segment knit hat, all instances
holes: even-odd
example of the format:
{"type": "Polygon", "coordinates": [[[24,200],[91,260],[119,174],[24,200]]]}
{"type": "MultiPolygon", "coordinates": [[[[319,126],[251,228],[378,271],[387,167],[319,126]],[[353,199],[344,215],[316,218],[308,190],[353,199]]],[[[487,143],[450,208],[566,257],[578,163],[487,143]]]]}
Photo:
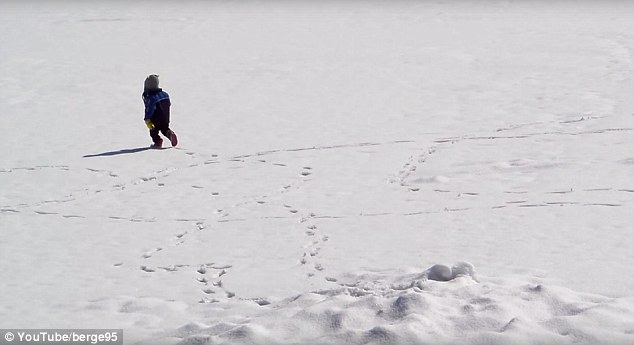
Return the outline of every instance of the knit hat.
{"type": "Polygon", "coordinates": [[[157,75],[153,74],[148,76],[145,80],[144,85],[144,90],[149,91],[155,90],[159,89],[159,76],[157,75]]]}

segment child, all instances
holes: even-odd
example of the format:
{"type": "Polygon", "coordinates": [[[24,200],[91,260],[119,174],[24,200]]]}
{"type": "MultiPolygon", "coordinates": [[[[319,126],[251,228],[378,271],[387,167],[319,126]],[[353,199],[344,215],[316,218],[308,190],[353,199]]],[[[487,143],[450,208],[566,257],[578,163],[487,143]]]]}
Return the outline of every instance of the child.
{"type": "Polygon", "coordinates": [[[169,128],[170,116],[170,109],[171,103],[168,94],[159,87],[158,75],[152,75],[148,76],[145,80],[144,87],[144,91],[142,96],[145,106],[145,115],[144,119],[146,124],[150,131],[150,135],[153,141],[151,148],[161,148],[163,141],[159,135],[159,131],[170,140],[172,146],[177,146],[177,135],[169,128]]]}

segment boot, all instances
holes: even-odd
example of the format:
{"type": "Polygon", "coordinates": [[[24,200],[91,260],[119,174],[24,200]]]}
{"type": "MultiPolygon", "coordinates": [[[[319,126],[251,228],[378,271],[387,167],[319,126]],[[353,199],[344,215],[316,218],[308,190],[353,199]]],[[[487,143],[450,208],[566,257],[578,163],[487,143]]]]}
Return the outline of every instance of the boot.
{"type": "Polygon", "coordinates": [[[161,149],[162,147],[163,140],[161,139],[157,140],[159,141],[155,141],[151,146],[150,144],[150,148],[155,149],[161,149]]]}
{"type": "Polygon", "coordinates": [[[178,141],[176,134],[172,131],[170,131],[170,133],[169,137],[172,147],[175,147],[177,145],[178,141]]]}

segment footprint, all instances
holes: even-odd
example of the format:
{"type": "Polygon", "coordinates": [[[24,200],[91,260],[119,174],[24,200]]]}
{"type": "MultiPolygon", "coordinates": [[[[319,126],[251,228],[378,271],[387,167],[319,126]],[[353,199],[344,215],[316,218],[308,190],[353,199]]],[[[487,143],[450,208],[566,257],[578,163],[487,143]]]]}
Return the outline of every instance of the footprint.
{"type": "Polygon", "coordinates": [[[167,272],[176,272],[178,270],[176,266],[169,266],[165,267],[158,267],[158,268],[163,270],[167,272]]]}
{"type": "Polygon", "coordinates": [[[203,298],[197,303],[205,304],[216,303],[220,302],[220,301],[216,299],[211,299],[203,298]]]}
{"type": "Polygon", "coordinates": [[[564,194],[573,193],[573,189],[569,189],[571,190],[557,191],[548,192],[548,194],[564,194]]]}
{"type": "Polygon", "coordinates": [[[64,215],[61,217],[66,218],[85,218],[85,217],[77,215],[64,215]]]}
{"type": "Polygon", "coordinates": [[[155,272],[155,270],[146,266],[141,266],[140,269],[146,272],[151,273],[155,272]]]}
{"type": "Polygon", "coordinates": [[[584,206],[598,206],[613,207],[617,207],[622,206],[621,204],[613,203],[586,203],[588,204],[584,204],[584,206]]]}
{"type": "Polygon", "coordinates": [[[37,214],[44,215],[56,215],[57,213],[52,212],[40,211],[33,211],[37,214]]]}
{"type": "Polygon", "coordinates": [[[263,298],[255,298],[250,300],[252,301],[259,305],[260,306],[264,306],[269,305],[272,303],[268,300],[263,298]]]}
{"type": "Polygon", "coordinates": [[[149,251],[142,255],[142,258],[147,259],[152,257],[153,255],[154,254],[161,251],[163,249],[160,247],[157,248],[151,251],[149,251]]]}

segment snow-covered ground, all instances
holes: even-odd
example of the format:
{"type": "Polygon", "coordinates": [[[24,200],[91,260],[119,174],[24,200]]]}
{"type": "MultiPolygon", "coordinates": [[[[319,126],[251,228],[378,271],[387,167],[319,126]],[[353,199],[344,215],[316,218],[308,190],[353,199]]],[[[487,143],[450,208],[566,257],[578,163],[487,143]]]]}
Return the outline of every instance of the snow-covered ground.
{"type": "Polygon", "coordinates": [[[0,328],[125,328],[125,344],[322,344],[629,344],[634,343],[634,85],[634,3],[623,1],[288,2],[76,1],[1,1],[0,12],[0,328]],[[145,76],[157,72],[172,101],[172,127],[181,137],[178,149],[150,150],[140,94],[145,76]]]}

